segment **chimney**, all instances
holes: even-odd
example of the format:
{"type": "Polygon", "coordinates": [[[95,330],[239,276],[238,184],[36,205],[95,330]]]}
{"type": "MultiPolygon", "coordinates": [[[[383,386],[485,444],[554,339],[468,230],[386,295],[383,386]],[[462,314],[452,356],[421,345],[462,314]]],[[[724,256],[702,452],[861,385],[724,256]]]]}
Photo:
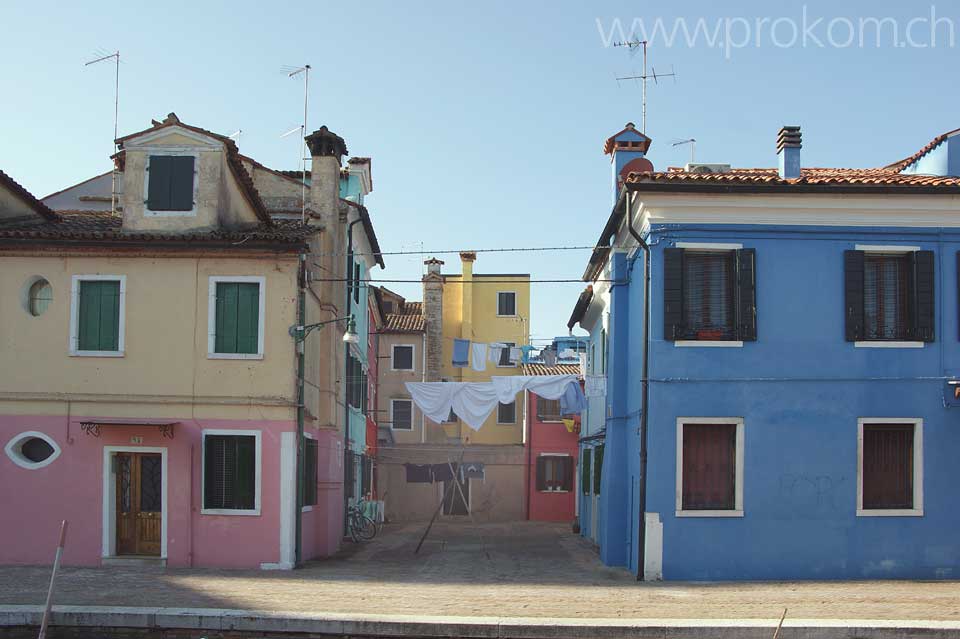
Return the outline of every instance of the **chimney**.
{"type": "Polygon", "coordinates": [[[329,224],[336,221],[339,209],[339,191],[341,158],[348,154],[343,138],[330,131],[325,125],[305,138],[311,155],[311,175],[307,206],[319,215],[324,223],[329,224]]]}
{"type": "Polygon", "coordinates": [[[777,142],[777,153],[779,157],[779,176],[784,179],[798,179],[801,174],[801,164],[800,153],[802,145],[800,126],[783,126],[779,132],[777,142]]]}
{"type": "Polygon", "coordinates": [[[440,270],[444,262],[435,258],[424,261],[427,268],[427,273],[423,278],[423,312],[425,325],[426,343],[426,356],[425,381],[432,382],[441,381],[441,374],[443,362],[443,335],[442,331],[443,297],[443,279],[440,270]]]}
{"type": "Polygon", "coordinates": [[[654,170],[652,163],[645,157],[652,140],[636,129],[634,123],[628,121],[623,130],[607,139],[604,145],[604,153],[611,156],[613,184],[613,202],[616,203],[625,179],[631,172],[650,172],[654,170]]]}
{"type": "Polygon", "coordinates": [[[461,313],[461,338],[472,340],[474,336],[472,327],[473,311],[473,264],[476,259],[476,252],[460,252],[462,272],[461,313]]]}

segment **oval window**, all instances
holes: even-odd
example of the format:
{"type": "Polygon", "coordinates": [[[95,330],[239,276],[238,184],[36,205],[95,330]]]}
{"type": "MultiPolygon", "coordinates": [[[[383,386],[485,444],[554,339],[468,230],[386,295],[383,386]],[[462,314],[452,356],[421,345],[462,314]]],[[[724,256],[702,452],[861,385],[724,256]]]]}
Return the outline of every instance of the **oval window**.
{"type": "Polygon", "coordinates": [[[52,301],[52,287],[46,279],[40,278],[30,286],[28,297],[28,309],[31,315],[36,316],[42,315],[47,309],[52,301]]]}
{"type": "Polygon", "coordinates": [[[18,435],[9,441],[5,448],[6,454],[14,463],[23,468],[30,469],[38,469],[50,464],[58,457],[61,451],[56,442],[42,432],[28,431],[18,435]]]}

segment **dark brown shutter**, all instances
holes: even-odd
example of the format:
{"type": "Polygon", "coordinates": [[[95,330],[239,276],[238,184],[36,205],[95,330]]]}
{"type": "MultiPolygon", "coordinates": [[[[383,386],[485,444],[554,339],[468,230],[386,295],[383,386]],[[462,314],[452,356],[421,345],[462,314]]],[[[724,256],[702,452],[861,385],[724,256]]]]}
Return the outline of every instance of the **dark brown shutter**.
{"type": "Polygon", "coordinates": [[[683,424],[682,506],[684,510],[710,509],[731,510],[735,508],[735,442],[736,426],[731,424],[683,424]]]}
{"type": "Polygon", "coordinates": [[[935,267],[933,251],[918,251],[913,254],[913,280],[914,284],[913,299],[913,333],[916,340],[933,343],[935,334],[934,310],[935,302],[935,288],[934,277],[935,267]]]}
{"type": "Polygon", "coordinates": [[[169,210],[186,211],[192,210],[193,206],[194,164],[196,158],[192,156],[176,156],[170,158],[170,187],[169,210]]]}
{"type": "Polygon", "coordinates": [[[172,167],[172,156],[150,156],[147,169],[149,173],[148,182],[147,208],[154,211],[170,209],[170,186],[172,167]]]}
{"type": "Polygon", "coordinates": [[[542,457],[538,457],[536,463],[536,490],[541,491],[546,490],[546,481],[545,474],[546,458],[542,457]]]}
{"type": "Polygon", "coordinates": [[[879,424],[877,425],[865,425],[863,429],[863,453],[862,504],[864,509],[913,509],[913,458],[914,426],[910,424],[879,424]]]}
{"type": "Polygon", "coordinates": [[[757,337],[756,281],[756,261],[755,248],[737,250],[737,319],[738,339],[744,341],[756,341],[757,337]]]}
{"type": "Polygon", "coordinates": [[[573,458],[568,456],[569,457],[561,457],[562,463],[562,490],[569,491],[573,491],[573,458]]]}
{"type": "Polygon", "coordinates": [[[683,259],[684,249],[674,248],[665,248],[664,253],[664,340],[673,341],[680,338],[682,331],[683,293],[683,259]]]}
{"type": "Polygon", "coordinates": [[[844,281],[845,303],[845,341],[858,341],[863,339],[864,330],[864,251],[848,250],[844,252],[844,281]]]}

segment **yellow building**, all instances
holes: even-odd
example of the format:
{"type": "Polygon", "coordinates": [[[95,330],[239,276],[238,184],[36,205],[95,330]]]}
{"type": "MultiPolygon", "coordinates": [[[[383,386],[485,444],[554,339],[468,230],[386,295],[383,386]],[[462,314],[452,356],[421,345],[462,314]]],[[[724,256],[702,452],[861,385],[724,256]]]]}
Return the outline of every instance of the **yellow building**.
{"type": "Polygon", "coordinates": [[[442,501],[443,516],[471,515],[475,520],[496,521],[521,520],[524,516],[524,435],[527,421],[521,393],[513,404],[501,405],[477,431],[454,416],[440,425],[426,418],[412,401],[403,383],[413,381],[483,382],[495,375],[522,375],[520,362],[511,363],[507,355],[502,361],[486,361],[483,372],[453,365],[454,339],[467,339],[472,343],[503,344],[518,348],[529,344],[530,297],[530,276],[525,274],[475,274],[476,253],[466,252],[461,254],[461,274],[442,273],[443,262],[434,258],[426,262],[427,272],[423,279],[423,302],[408,302],[401,296],[382,289],[387,314],[380,336],[380,354],[384,359],[379,376],[378,413],[389,427],[389,440],[378,448],[380,491],[386,495],[386,514],[391,520],[427,520],[442,501]],[[482,465],[483,472],[454,488],[444,476],[444,467],[462,458],[464,463],[482,465]],[[436,481],[425,481],[418,473],[427,467],[434,468],[436,481]]]}

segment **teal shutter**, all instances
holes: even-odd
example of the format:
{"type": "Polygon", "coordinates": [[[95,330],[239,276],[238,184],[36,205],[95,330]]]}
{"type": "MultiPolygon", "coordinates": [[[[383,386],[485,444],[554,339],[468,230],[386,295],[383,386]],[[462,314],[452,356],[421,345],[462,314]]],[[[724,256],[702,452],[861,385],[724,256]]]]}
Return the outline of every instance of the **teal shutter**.
{"type": "Polygon", "coordinates": [[[259,283],[241,283],[219,282],[216,289],[215,353],[256,354],[259,349],[259,283]]]}
{"type": "Polygon", "coordinates": [[[193,205],[194,165],[195,159],[192,155],[171,157],[169,195],[169,209],[177,211],[192,211],[193,205]]]}
{"type": "Polygon", "coordinates": [[[77,349],[83,351],[119,351],[120,289],[120,281],[80,281],[79,286],[79,305],[77,335],[78,339],[77,349]]]}

